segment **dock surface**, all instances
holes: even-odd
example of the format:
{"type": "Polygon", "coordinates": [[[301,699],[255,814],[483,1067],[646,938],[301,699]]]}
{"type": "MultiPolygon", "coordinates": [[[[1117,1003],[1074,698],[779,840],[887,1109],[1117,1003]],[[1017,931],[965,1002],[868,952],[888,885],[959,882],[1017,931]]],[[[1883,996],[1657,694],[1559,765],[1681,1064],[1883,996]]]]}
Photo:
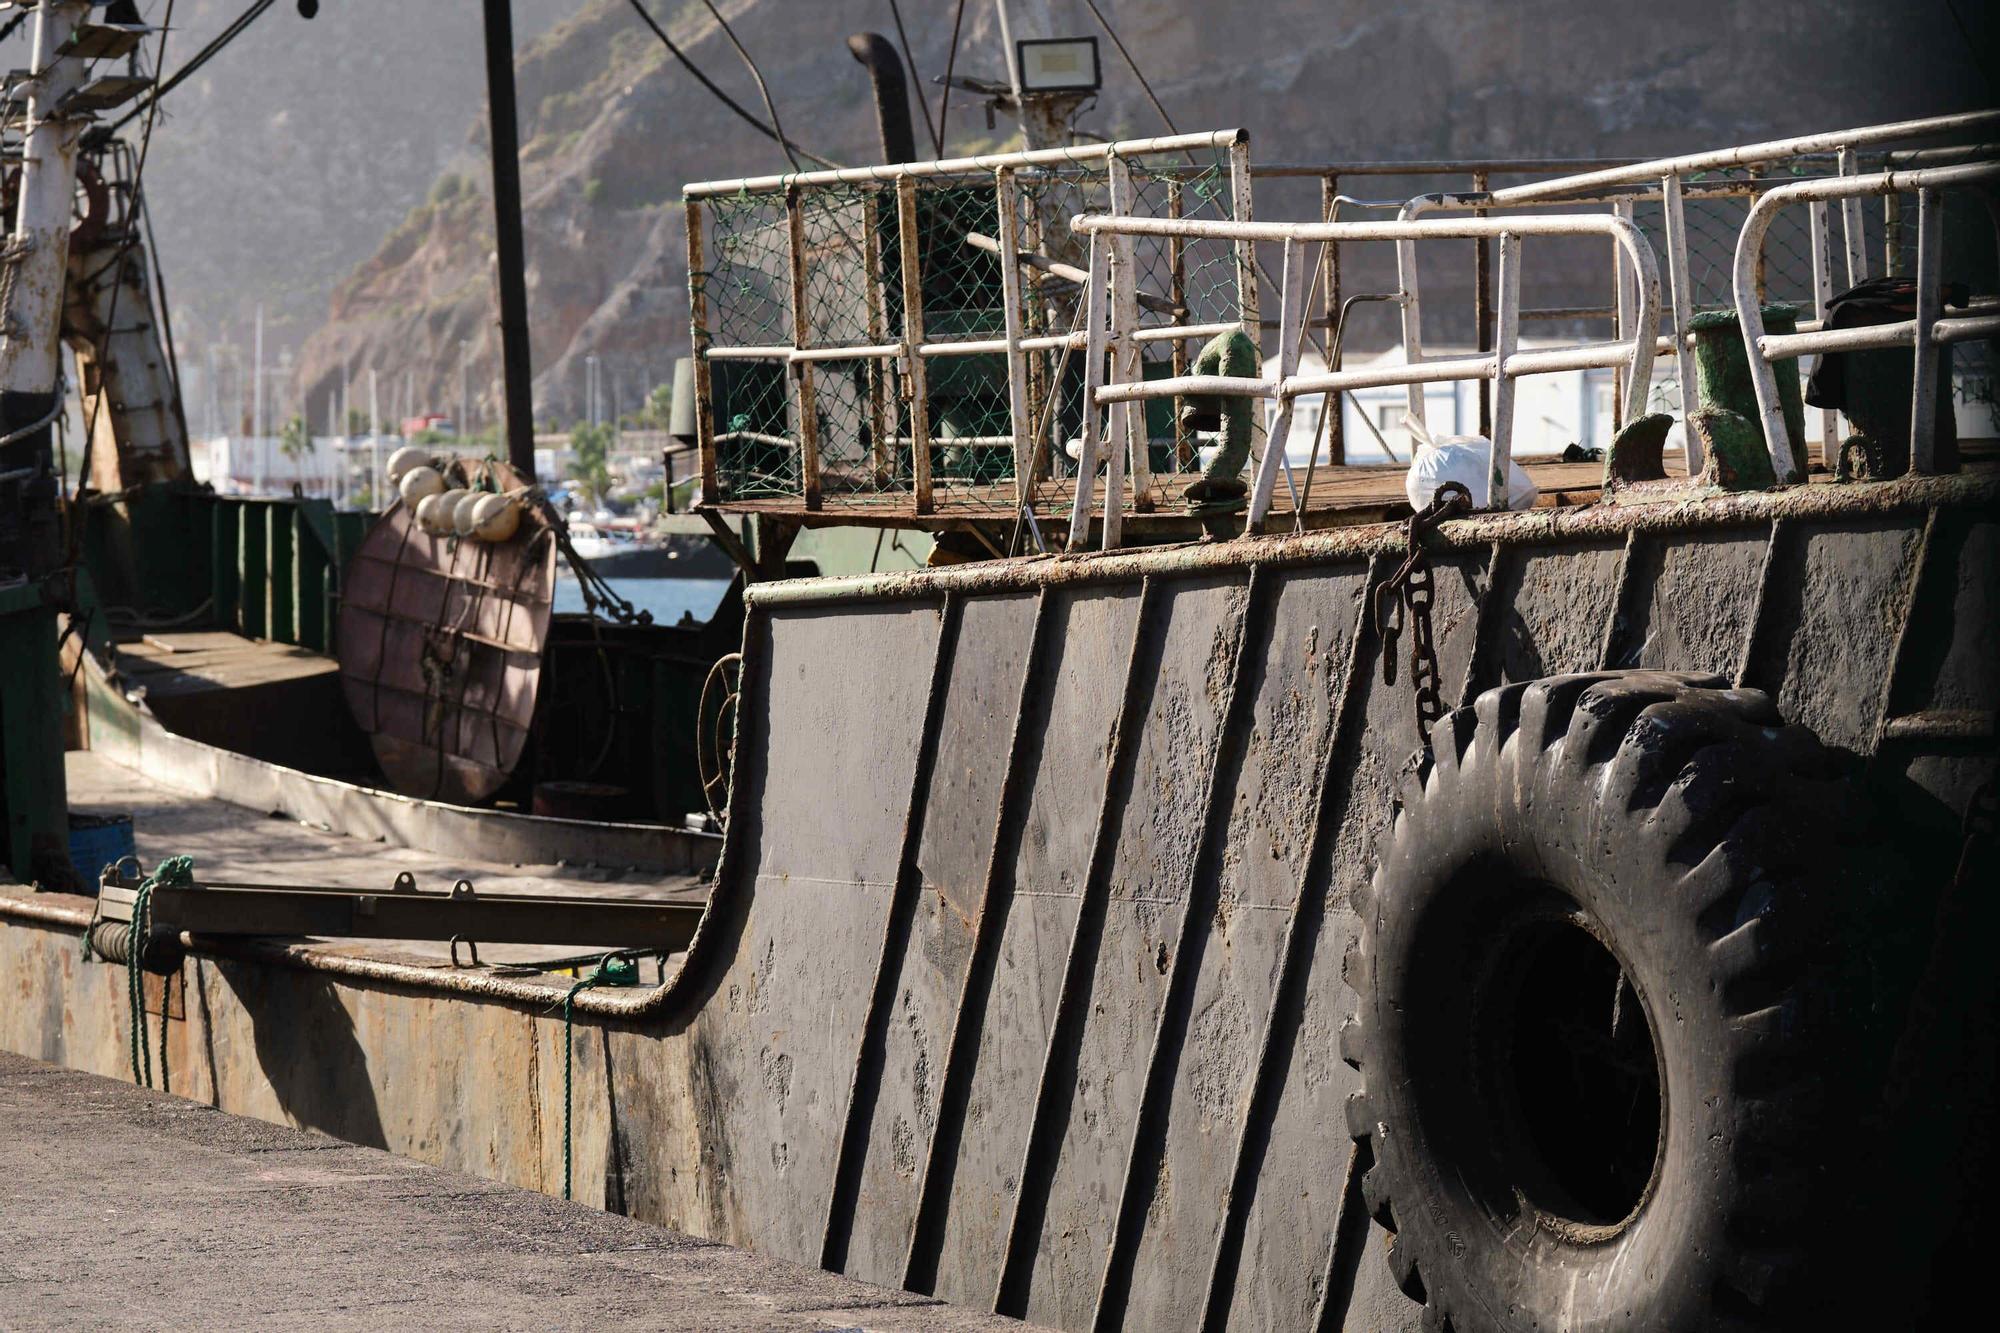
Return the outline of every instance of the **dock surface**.
{"type": "Polygon", "coordinates": [[[534,1329],[807,1330],[1021,1329],[1016,1322],[758,1256],[540,1194],[458,1174],[320,1135],[222,1113],[200,1104],[0,1052],[0,1328],[120,1327],[340,1329],[427,1325],[534,1329]]]}

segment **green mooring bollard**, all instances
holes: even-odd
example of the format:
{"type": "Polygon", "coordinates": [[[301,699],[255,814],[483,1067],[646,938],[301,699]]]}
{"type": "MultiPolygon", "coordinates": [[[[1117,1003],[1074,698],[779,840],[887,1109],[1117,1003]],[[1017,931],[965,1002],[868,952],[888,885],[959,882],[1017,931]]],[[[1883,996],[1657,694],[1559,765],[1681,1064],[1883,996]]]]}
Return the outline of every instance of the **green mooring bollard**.
{"type": "MultiPolygon", "coordinates": [[[[1687,426],[1700,437],[1707,455],[1704,480],[1730,490],[1765,489],[1776,484],[1738,317],[1734,310],[1712,310],[1694,315],[1688,325],[1693,334],[1699,408],[1688,414],[1687,426]]],[[[1775,376],[1799,480],[1805,478],[1804,407],[1800,381],[1789,363],[1780,363],[1775,376]]],[[[1788,334],[1796,331],[1797,308],[1787,304],[1768,304],[1761,308],[1767,334],[1788,334]]]]}

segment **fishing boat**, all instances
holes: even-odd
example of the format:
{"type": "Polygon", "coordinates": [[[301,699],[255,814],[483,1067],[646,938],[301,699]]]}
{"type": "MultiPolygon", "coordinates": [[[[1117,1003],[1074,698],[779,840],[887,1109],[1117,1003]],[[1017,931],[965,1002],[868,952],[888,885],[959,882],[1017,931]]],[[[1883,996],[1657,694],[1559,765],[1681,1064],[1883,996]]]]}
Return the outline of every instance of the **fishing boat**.
{"type": "MultiPolygon", "coordinates": [[[[1390,208],[1343,198],[1302,219],[1251,208],[1261,171],[1242,129],[690,184],[684,192],[702,517],[744,573],[712,708],[691,706],[701,787],[714,860],[676,893],[517,893],[478,884],[247,882],[204,875],[199,843],[109,869],[83,894],[27,888],[55,816],[15,795],[51,764],[7,715],[10,860],[23,886],[0,888],[0,1044],[47,1060],[146,1079],[132,1036],[151,1029],[179,1094],[598,1204],[704,1237],[1060,1328],[1791,1327],[1936,1315],[1982,1237],[1979,1108],[1994,1076],[1972,1020],[1993,998],[1979,946],[1993,865],[2000,471],[1990,442],[1958,438],[1953,355],[1997,336],[1990,110],[1624,161],[1320,162],[1320,179],[1429,178],[1390,208]],[[1453,476],[1345,462],[1339,396],[1405,387],[1405,427],[1425,432],[1429,385],[1474,385],[1481,430],[1430,450],[1475,463],[1453,476]],[[1517,382],[1580,367],[1614,372],[1615,431],[1601,460],[1517,456],[1517,382]],[[1371,246],[1393,253],[1402,355],[1343,364],[1341,259],[1371,246]],[[935,537],[928,569],[786,578],[798,534],[854,525],[935,537]],[[1522,345],[1524,269],[1594,264],[1606,334],[1522,345]],[[1477,347],[1427,354],[1425,263],[1474,252],[1477,347]],[[1726,267],[1689,265],[1695,205],[1735,217],[1726,267]],[[1915,256],[1864,226],[1864,200],[1912,204],[1915,256]],[[1290,467],[1291,413],[1312,399],[1330,436],[1290,467]],[[1764,262],[1778,220],[1809,237],[1796,269],[1764,262]],[[467,943],[541,949],[498,967],[459,959],[467,943]]],[[[408,704],[353,712],[370,745],[455,788],[417,798],[479,846],[537,815],[465,815],[522,735],[516,663],[557,661],[543,596],[559,532],[531,509],[502,542],[431,530],[400,505],[319,566],[279,534],[312,530],[309,502],[228,505],[159,484],[99,509],[214,536],[203,596],[271,641],[328,617],[299,571],[339,568],[335,686],[408,704]],[[413,652],[349,655],[408,623],[413,652]]],[[[0,626],[53,661],[56,609],[46,576],[0,592],[0,626]]],[[[442,459],[466,492],[525,494],[526,471],[442,459]]],[[[583,661],[623,632],[600,617],[577,632],[583,661]]],[[[139,727],[136,780],[153,781],[160,738],[139,727]]],[[[502,320],[518,305],[502,216],[502,320]]],[[[635,731],[616,707],[599,734],[613,748],[635,731]]],[[[35,677],[48,716],[60,713],[52,666],[35,677]]],[[[22,214],[56,187],[24,173],[22,214]]]]}

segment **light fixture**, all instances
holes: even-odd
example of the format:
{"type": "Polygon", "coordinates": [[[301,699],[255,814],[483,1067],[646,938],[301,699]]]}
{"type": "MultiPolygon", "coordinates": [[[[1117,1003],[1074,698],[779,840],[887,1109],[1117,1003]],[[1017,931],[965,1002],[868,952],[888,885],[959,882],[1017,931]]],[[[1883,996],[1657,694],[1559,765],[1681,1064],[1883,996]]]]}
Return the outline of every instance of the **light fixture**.
{"type": "Polygon", "coordinates": [[[1087,37],[1063,39],[1023,39],[1015,43],[1021,89],[1024,94],[1062,92],[1096,92],[1101,85],[1097,38],[1087,37]]]}

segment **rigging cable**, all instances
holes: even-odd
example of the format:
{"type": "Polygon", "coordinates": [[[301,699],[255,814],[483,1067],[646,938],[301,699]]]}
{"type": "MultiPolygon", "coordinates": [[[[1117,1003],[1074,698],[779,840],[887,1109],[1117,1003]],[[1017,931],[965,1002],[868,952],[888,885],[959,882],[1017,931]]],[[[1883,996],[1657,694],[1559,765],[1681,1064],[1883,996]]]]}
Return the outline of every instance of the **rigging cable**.
{"type": "Polygon", "coordinates": [[[777,142],[790,153],[794,148],[800,154],[829,169],[841,169],[840,165],[808,150],[795,142],[782,138],[779,132],[759,119],[714,83],[669,36],[639,0],[629,0],[633,9],[674,57],[706,89],[729,109],[763,135],[777,142]]]}
{"type": "Polygon", "coordinates": [[[746,65],[760,94],[778,142],[785,152],[795,171],[804,172],[793,149],[791,143],[784,135],[774,102],[759,68],[712,0],[701,0],[746,65]]]}
{"type": "Polygon", "coordinates": [[[949,101],[966,0],[958,0],[955,14],[946,72],[944,78],[939,111],[938,136],[940,158],[944,154],[943,145],[946,136],[949,101]]]}
{"type": "MultiPolygon", "coordinates": [[[[150,115],[152,108],[168,93],[198,70],[246,29],[273,4],[276,0],[253,0],[249,7],[169,78],[154,89],[149,96],[108,127],[108,133],[115,133],[143,113],[150,115]]],[[[172,9],[170,3],[167,16],[170,21],[172,9]]],[[[162,46],[165,39],[163,23],[162,46]]]]}
{"type": "Polygon", "coordinates": [[[1099,8],[1095,0],[1084,1],[1110,38],[1138,81],[1152,105],[1161,117],[1170,134],[1179,134],[1178,129],[1119,35],[1099,8]]]}
{"type": "Polygon", "coordinates": [[[889,0],[889,2],[904,60],[925,121],[927,130],[932,140],[937,157],[941,159],[944,155],[941,134],[932,119],[927,96],[924,92],[920,77],[917,72],[897,0],[889,0]]]}

